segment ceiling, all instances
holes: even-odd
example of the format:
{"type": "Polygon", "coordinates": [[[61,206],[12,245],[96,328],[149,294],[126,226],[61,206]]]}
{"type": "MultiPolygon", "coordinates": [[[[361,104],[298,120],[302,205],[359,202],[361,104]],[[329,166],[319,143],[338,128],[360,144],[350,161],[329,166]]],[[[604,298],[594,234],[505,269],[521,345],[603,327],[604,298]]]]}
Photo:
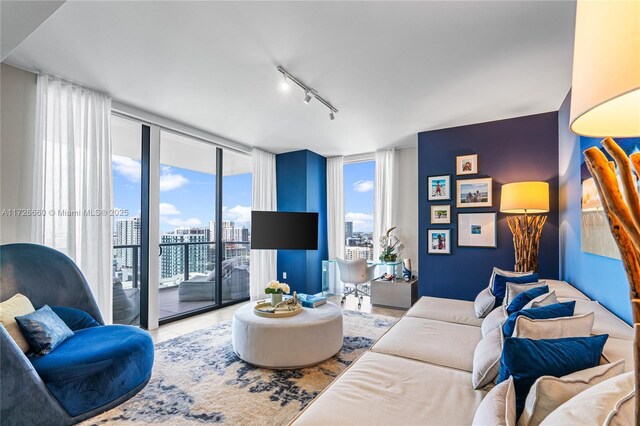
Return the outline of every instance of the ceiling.
{"type": "Polygon", "coordinates": [[[386,147],[415,145],[418,132],[557,110],[570,88],[575,4],[567,1],[426,2],[65,2],[8,56],[5,62],[27,69],[48,72],[111,95],[116,100],[241,143],[277,153],[306,148],[327,156],[356,154],[386,147]],[[328,110],[316,101],[306,105],[302,102],[303,92],[294,86],[287,92],[282,92],[276,65],[282,65],[340,110],[333,122],[328,119],[328,110]]]}

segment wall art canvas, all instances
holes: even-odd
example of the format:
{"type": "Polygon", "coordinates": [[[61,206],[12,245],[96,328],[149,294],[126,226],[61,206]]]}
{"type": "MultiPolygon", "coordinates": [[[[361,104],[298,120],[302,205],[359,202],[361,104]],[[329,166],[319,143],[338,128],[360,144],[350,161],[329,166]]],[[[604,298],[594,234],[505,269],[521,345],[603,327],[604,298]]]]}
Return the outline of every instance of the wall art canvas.
{"type": "Polygon", "coordinates": [[[490,213],[458,213],[458,246],[465,247],[480,247],[497,248],[497,215],[494,211],[490,213]]]}
{"type": "Polygon", "coordinates": [[[451,254],[450,245],[450,230],[446,229],[431,229],[427,231],[428,245],[428,254],[451,254]]]}
{"type": "Polygon", "coordinates": [[[485,207],[492,207],[492,178],[482,178],[480,179],[473,179],[457,180],[457,202],[456,204],[458,208],[485,207]]]}
{"type": "Polygon", "coordinates": [[[431,205],[431,224],[451,224],[450,217],[450,205],[431,205]]]}
{"type": "Polygon", "coordinates": [[[469,154],[471,155],[456,156],[456,175],[469,175],[478,173],[478,158],[477,154],[469,154]]]}
{"type": "MultiPolygon", "coordinates": [[[[583,252],[616,259],[620,259],[620,252],[610,231],[608,221],[605,213],[594,181],[584,161],[583,155],[581,167],[582,196],[581,209],[581,248],[583,252]]],[[[640,152],[640,138],[621,138],[615,140],[628,155],[636,152],[640,152]]],[[[592,143],[585,143],[585,139],[581,138],[581,152],[592,146],[592,143]]],[[[609,160],[613,160],[603,148],[600,148],[605,154],[609,160]]],[[[640,191],[640,184],[636,179],[636,190],[640,191]]]]}
{"type": "Polygon", "coordinates": [[[428,177],[428,201],[451,200],[450,175],[443,175],[439,176],[432,176],[428,177]]]}

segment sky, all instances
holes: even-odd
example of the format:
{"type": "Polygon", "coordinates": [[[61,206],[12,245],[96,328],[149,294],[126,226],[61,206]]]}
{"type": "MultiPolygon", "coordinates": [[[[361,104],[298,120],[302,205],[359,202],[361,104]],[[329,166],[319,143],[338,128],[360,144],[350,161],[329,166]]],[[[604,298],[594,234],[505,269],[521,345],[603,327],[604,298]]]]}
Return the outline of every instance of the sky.
{"type": "MultiPolygon", "coordinates": [[[[208,227],[215,214],[215,175],[161,165],[160,190],[160,231],[167,232],[179,227],[208,227]]],[[[347,164],[344,167],[345,220],[353,222],[354,232],[373,232],[374,185],[375,163],[371,161],[347,164]]],[[[129,218],[140,214],[141,169],[140,161],[128,157],[113,155],[112,165],[113,169],[114,207],[118,209],[129,209],[129,218]]],[[[250,226],[251,202],[251,173],[231,176],[225,176],[223,183],[223,219],[234,221],[237,226],[250,226]]]]}

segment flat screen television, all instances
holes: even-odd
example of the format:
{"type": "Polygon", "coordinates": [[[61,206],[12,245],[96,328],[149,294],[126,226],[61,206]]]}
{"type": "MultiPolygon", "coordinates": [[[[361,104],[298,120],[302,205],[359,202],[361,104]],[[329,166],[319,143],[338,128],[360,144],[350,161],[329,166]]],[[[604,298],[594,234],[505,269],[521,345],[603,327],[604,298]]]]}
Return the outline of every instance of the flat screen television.
{"type": "Polygon", "coordinates": [[[300,250],[317,250],[318,242],[318,213],[290,212],[256,211],[252,211],[251,222],[251,249],[277,249],[300,250]]]}

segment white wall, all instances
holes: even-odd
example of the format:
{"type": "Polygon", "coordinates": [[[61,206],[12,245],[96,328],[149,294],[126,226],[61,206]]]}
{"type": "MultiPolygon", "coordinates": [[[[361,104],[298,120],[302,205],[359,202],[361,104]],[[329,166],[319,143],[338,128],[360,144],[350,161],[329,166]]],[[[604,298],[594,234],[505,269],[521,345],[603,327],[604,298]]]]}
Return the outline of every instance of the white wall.
{"type": "Polygon", "coordinates": [[[397,198],[398,202],[397,211],[397,218],[398,234],[405,247],[404,251],[400,254],[402,258],[410,258],[412,262],[412,268],[417,276],[418,262],[418,179],[418,156],[417,147],[397,149],[396,153],[398,172],[397,198]]]}
{"type": "MultiPolygon", "coordinates": [[[[33,149],[35,137],[36,92],[37,88],[36,75],[10,66],[5,64],[1,64],[0,73],[0,204],[0,210],[22,208],[27,209],[31,208],[31,196],[33,160],[33,149]]],[[[30,238],[30,221],[27,217],[0,215],[0,243],[29,242],[30,238]]]]}

